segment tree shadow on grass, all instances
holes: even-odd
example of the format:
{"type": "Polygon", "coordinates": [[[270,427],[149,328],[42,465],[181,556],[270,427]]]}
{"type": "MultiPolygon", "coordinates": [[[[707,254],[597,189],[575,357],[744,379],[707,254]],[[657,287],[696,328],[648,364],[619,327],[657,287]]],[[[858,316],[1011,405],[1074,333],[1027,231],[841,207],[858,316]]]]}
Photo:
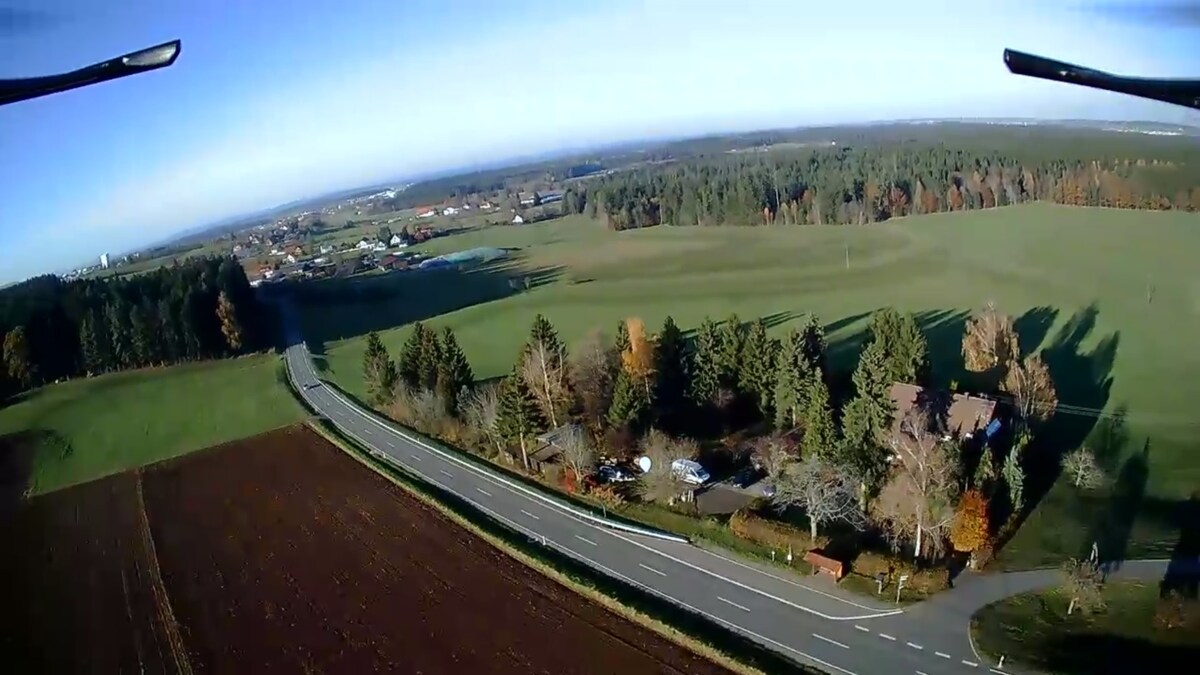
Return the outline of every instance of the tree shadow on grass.
{"type": "Polygon", "coordinates": [[[65,458],[73,453],[73,447],[62,437],[54,431],[34,429],[20,431],[0,436],[0,517],[8,516],[16,510],[30,488],[36,454],[40,452],[54,452],[65,458]]]}
{"type": "Polygon", "coordinates": [[[1035,665],[1049,672],[1074,674],[1125,673],[1144,671],[1150,664],[1179,664],[1194,663],[1200,655],[1200,646],[1160,644],[1148,640],[1108,634],[1074,634],[1049,639],[1040,644],[1035,665]]]}
{"type": "Polygon", "coordinates": [[[383,331],[469,307],[510,297],[554,282],[562,274],[563,268],[558,266],[529,269],[521,265],[519,259],[505,259],[475,266],[405,271],[312,281],[296,284],[291,290],[291,297],[303,317],[303,333],[311,352],[317,356],[323,355],[327,343],[363,335],[372,331],[383,331]]]}

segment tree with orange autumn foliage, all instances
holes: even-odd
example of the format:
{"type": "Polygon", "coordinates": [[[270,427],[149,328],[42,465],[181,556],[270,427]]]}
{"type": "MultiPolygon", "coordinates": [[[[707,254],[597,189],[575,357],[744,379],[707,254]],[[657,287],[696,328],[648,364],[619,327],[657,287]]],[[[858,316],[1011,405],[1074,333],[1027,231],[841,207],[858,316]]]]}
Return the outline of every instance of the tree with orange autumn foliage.
{"type": "Polygon", "coordinates": [[[964,492],[958,504],[951,527],[950,536],[951,542],[955,550],[962,552],[973,552],[983,547],[987,540],[989,532],[989,523],[987,503],[984,497],[978,490],[971,489],[964,492]]]}

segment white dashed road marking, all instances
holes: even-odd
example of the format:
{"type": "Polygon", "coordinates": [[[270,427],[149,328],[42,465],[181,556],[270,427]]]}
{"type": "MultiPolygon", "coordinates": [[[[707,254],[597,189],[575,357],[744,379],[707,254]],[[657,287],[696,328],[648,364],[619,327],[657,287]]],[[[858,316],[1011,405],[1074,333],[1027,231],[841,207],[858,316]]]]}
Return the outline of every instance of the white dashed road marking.
{"type": "Polygon", "coordinates": [[[811,633],[813,637],[818,639],[840,647],[845,649],[849,649],[848,645],[842,643],[823,636],[815,633],[811,633]]]}
{"type": "Polygon", "coordinates": [[[593,546],[597,546],[599,545],[595,542],[578,535],[575,535],[576,538],[580,540],[593,546]]]}
{"type": "Polygon", "coordinates": [[[642,568],[659,575],[665,577],[666,575],[665,573],[660,571],[656,569],[641,563],[637,564],[642,568]]]}
{"type": "Polygon", "coordinates": [[[882,638],[890,641],[894,641],[897,639],[896,638],[890,635],[882,633],[877,634],[882,638]]]}
{"type": "Polygon", "coordinates": [[[448,477],[453,477],[451,473],[443,469],[439,469],[439,472],[444,475],[448,477]]]}
{"type": "Polygon", "coordinates": [[[963,659],[961,662],[966,665],[973,667],[978,667],[978,663],[970,661],[963,659]]]}
{"type": "Polygon", "coordinates": [[[867,628],[857,624],[853,626],[858,630],[864,632],[870,632],[868,628],[867,628]]]}
{"type": "Polygon", "coordinates": [[[717,596],[716,599],[739,609],[745,612],[750,612],[751,610],[741,605],[719,596],[717,596]]]}
{"type": "Polygon", "coordinates": [[[488,497],[492,497],[492,494],[480,488],[476,487],[476,491],[488,497]]]}
{"type": "Polygon", "coordinates": [[[540,517],[522,509],[521,513],[527,516],[536,520],[540,520],[540,517]]]}
{"type": "Polygon", "coordinates": [[[910,642],[906,642],[906,645],[914,649],[921,650],[925,649],[921,645],[910,642]]]}
{"type": "Polygon", "coordinates": [[[950,655],[945,653],[939,652],[935,652],[935,655],[942,658],[946,659],[950,659],[950,655]]]}
{"type": "Polygon", "coordinates": [[[410,455],[413,460],[417,461],[421,461],[421,458],[418,456],[414,454],[412,455],[410,455]]]}

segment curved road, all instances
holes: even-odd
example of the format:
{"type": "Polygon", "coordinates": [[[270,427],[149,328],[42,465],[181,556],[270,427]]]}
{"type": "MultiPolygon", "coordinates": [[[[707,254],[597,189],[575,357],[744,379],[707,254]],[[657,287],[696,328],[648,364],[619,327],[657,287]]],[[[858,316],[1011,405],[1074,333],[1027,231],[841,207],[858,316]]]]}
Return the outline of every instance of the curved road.
{"type": "Polygon", "coordinates": [[[1035,584],[1053,583],[1053,572],[1032,572],[1028,578],[1010,575],[972,577],[932,601],[904,610],[847,593],[828,583],[737,560],[685,543],[623,532],[597,525],[567,511],[570,507],[437,447],[361,409],[334,388],[319,380],[306,346],[295,336],[285,355],[289,375],[308,404],[346,434],[385,458],[470,502],[483,511],[532,538],[580,560],[602,572],[642,588],[745,635],[797,661],[835,674],[864,675],[880,673],[921,675],[1007,672],[977,656],[968,638],[968,621],[973,610],[992,599],[1035,584]],[[1011,577],[1014,587],[999,583],[1011,577]]]}

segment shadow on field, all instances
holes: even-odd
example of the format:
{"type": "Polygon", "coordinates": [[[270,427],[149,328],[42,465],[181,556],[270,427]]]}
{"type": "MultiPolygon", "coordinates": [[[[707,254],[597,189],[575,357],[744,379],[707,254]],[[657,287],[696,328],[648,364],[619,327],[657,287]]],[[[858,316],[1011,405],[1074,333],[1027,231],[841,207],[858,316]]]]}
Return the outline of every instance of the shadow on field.
{"type": "Polygon", "coordinates": [[[1200,599],[1200,490],[1193,493],[1190,499],[1178,502],[1175,506],[1172,514],[1179,531],[1179,538],[1171,554],[1166,573],[1160,587],[1160,596],[1173,592],[1193,601],[1200,599]]]}
{"type": "Polygon", "coordinates": [[[1109,634],[1080,633],[1067,635],[1047,640],[1039,645],[1036,666],[1048,672],[1071,674],[1116,673],[1138,672],[1153,663],[1167,664],[1172,663],[1182,664],[1195,661],[1200,655],[1200,646],[1160,644],[1147,640],[1109,634]]]}
{"type": "Polygon", "coordinates": [[[16,510],[29,488],[36,454],[40,451],[57,452],[65,458],[72,454],[72,448],[66,440],[53,431],[36,429],[22,431],[0,436],[0,516],[6,516],[16,510]]]}
{"type": "Polygon", "coordinates": [[[511,258],[471,267],[416,270],[320,280],[296,285],[291,291],[304,316],[304,334],[314,355],[323,355],[326,343],[398,327],[472,306],[506,298],[553,282],[562,274],[562,267],[524,268],[518,259],[511,258]]]}

